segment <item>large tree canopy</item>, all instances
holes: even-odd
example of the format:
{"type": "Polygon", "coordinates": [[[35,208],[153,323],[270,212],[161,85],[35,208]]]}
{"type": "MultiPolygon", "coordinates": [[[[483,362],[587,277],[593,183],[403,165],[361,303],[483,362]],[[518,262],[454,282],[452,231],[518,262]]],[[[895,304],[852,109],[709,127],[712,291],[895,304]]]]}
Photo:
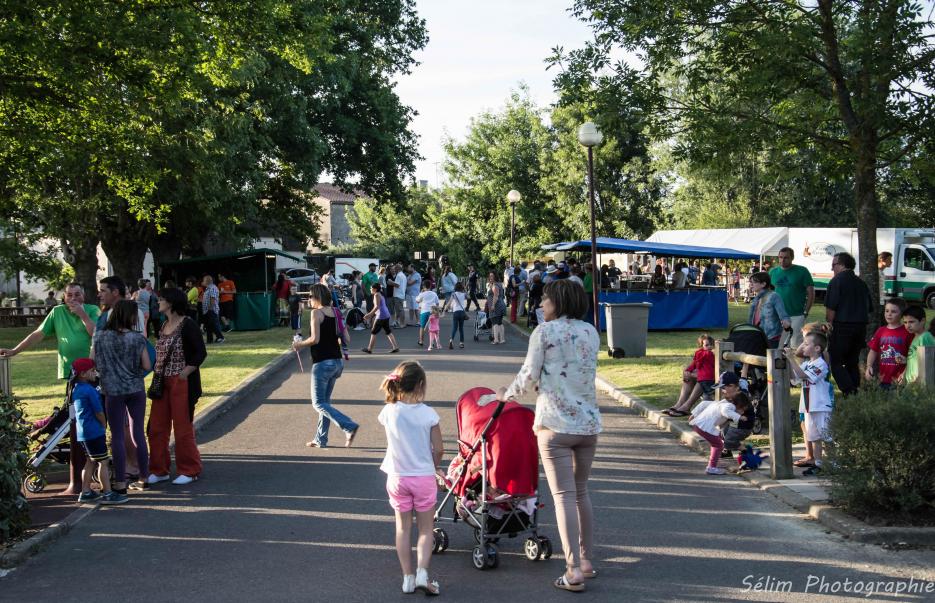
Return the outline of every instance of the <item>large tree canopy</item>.
{"type": "Polygon", "coordinates": [[[935,51],[932,28],[919,3],[908,0],[817,0],[813,2],[786,0],[577,0],[572,12],[592,25],[596,37],[584,48],[566,53],[558,48],[551,61],[563,68],[555,81],[562,90],[590,89],[603,96],[615,94],[642,108],[648,124],[661,138],[678,137],[683,157],[725,153],[747,146],[750,140],[768,140],[786,149],[812,148],[823,155],[823,166],[839,165],[851,174],[853,213],[858,218],[861,275],[876,290],[876,230],[880,213],[877,185],[880,172],[912,155],[935,134],[935,51]],[[673,95],[672,80],[680,83],[673,95]]]}
{"type": "Polygon", "coordinates": [[[415,13],[413,0],[324,0],[188,3],[153,0],[126,2],[51,0],[26,3],[0,0],[0,128],[0,195],[26,209],[26,225],[63,240],[87,265],[74,267],[84,282],[93,277],[94,258],[83,252],[100,240],[124,277],[137,277],[147,245],[169,256],[184,248],[196,251],[211,237],[235,240],[249,238],[264,228],[306,239],[317,237],[317,216],[307,195],[325,170],[341,185],[353,180],[366,191],[388,197],[403,196],[402,179],[414,169],[414,137],[407,129],[413,113],[394,94],[391,78],[410,69],[413,52],[426,43],[424,24],[415,13]]]}

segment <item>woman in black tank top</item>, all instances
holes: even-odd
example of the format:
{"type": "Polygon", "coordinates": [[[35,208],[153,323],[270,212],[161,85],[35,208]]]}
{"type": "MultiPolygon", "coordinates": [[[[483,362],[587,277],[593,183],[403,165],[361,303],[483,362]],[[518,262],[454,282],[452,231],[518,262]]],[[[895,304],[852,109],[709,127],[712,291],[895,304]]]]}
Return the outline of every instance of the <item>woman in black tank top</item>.
{"type": "Polygon", "coordinates": [[[349,333],[343,324],[339,332],[335,310],[332,306],[332,297],[327,285],[315,284],[310,287],[309,298],[312,310],[309,322],[310,330],[309,337],[293,343],[293,349],[310,348],[312,361],[311,376],[311,394],[312,404],[319,415],[316,435],[305,446],[322,448],[327,446],[330,425],[333,420],[346,434],[345,446],[351,445],[359,428],[358,424],[332,406],[331,397],[336,382],[343,372],[342,350],[340,338],[344,338],[345,343],[349,344],[349,333]]]}

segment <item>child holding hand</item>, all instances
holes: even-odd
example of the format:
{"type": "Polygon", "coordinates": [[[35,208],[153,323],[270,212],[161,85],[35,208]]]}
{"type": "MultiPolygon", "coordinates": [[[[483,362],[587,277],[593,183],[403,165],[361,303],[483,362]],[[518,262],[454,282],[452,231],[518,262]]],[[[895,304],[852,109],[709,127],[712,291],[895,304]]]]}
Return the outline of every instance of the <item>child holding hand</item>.
{"type": "Polygon", "coordinates": [[[698,340],[699,347],[694,354],[692,362],[684,369],[680,396],[675,405],[665,410],[663,414],[675,417],[687,416],[693,404],[703,395],[710,397],[714,391],[714,380],[715,360],[713,351],[715,346],[714,338],[707,334],[703,334],[698,340]]]}
{"type": "Polygon", "coordinates": [[[794,375],[802,381],[802,391],[800,400],[799,411],[806,443],[806,457],[795,462],[796,466],[807,468],[803,475],[815,475],[821,471],[822,461],[822,442],[828,439],[828,426],[834,403],[834,388],[829,379],[830,370],[827,363],[823,357],[828,341],[824,335],[818,332],[813,332],[808,334],[800,348],[807,360],[799,364],[795,351],[787,348],[785,353],[794,375]]]}
{"type": "Polygon", "coordinates": [[[438,479],[444,479],[444,473],[437,469],[443,455],[442,439],[438,414],[424,403],[427,385],[425,372],[418,362],[407,361],[400,363],[384,380],[380,389],[385,392],[385,405],[377,418],[386,430],[387,450],[381,468],[387,475],[386,489],[396,516],[396,549],[403,573],[402,592],[409,593],[419,590],[428,595],[439,595],[438,581],[429,580],[428,569],[433,547],[434,508],[438,489],[438,479]],[[416,570],[414,573],[411,549],[411,531],[414,512],[418,533],[416,570]]]}

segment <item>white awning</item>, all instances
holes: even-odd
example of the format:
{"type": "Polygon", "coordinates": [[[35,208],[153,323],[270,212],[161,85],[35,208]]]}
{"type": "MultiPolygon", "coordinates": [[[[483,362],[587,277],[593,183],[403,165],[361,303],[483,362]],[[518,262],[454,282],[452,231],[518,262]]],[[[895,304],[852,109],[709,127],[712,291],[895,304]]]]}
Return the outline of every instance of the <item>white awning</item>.
{"type": "Polygon", "coordinates": [[[711,247],[723,247],[751,253],[758,255],[766,255],[775,256],[781,248],[788,244],[788,227],[769,227],[767,228],[729,229],[673,230],[657,231],[646,240],[653,242],[711,247]]]}

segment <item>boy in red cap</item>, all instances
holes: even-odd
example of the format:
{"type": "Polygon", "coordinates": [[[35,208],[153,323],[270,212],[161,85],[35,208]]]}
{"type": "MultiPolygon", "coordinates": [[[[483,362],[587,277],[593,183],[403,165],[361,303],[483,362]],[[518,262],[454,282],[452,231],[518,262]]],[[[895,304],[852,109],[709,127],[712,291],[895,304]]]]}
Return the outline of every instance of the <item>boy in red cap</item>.
{"type": "Polygon", "coordinates": [[[90,384],[96,377],[95,363],[89,358],[79,358],[72,362],[72,369],[76,376],[72,396],[72,400],[75,408],[77,439],[85,450],[89,460],[84,469],[82,476],[82,491],[78,498],[79,503],[99,502],[103,504],[121,504],[128,501],[128,497],[124,494],[112,491],[110,483],[110,470],[106,462],[109,458],[106,439],[106,421],[100,395],[95,387],[90,384]],[[96,465],[99,479],[102,485],[102,495],[91,489],[91,478],[96,465]]]}

